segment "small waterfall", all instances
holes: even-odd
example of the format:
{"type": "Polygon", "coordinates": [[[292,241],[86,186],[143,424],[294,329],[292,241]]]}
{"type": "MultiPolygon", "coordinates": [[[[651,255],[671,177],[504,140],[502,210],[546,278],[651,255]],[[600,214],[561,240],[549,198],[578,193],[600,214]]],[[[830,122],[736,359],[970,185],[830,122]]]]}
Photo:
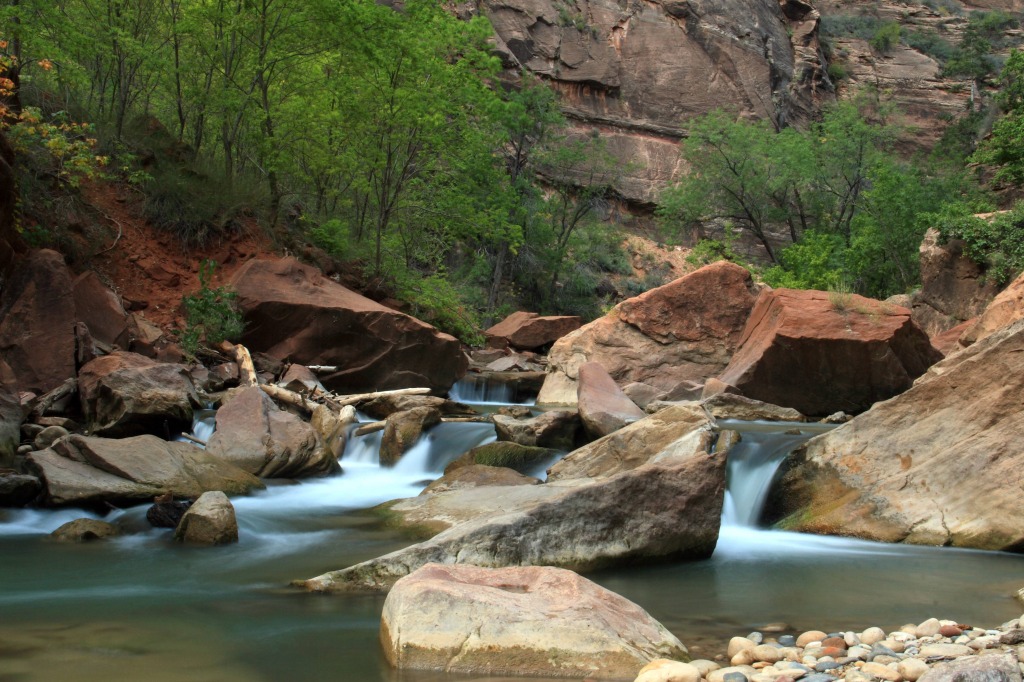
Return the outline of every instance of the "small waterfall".
{"type": "Polygon", "coordinates": [[[458,381],[449,392],[449,398],[454,401],[471,404],[513,405],[517,404],[532,405],[536,402],[533,398],[524,402],[517,401],[517,390],[515,385],[508,382],[496,381],[485,376],[483,377],[469,375],[458,381]]]}
{"type": "Polygon", "coordinates": [[[727,466],[727,486],[723,511],[722,526],[727,527],[757,528],[771,484],[779,467],[789,453],[799,445],[814,436],[831,429],[832,425],[810,424],[789,424],[762,422],[743,422],[724,420],[720,423],[721,428],[740,431],[742,440],[729,450],[727,466]]]}

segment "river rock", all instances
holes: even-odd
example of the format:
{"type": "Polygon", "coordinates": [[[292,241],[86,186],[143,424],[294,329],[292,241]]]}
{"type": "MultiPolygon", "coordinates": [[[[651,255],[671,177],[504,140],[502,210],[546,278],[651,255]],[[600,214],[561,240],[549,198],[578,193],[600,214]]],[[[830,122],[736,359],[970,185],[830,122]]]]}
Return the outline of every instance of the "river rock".
{"type": "Polygon", "coordinates": [[[689,382],[702,383],[725,368],[736,348],[759,289],[745,268],[723,261],[709,265],[672,282],[620,303],[608,314],[563,337],[553,345],[548,357],[548,374],[537,400],[538,405],[575,405],[577,400],[576,382],[580,366],[588,362],[598,362],[619,385],[641,382],[669,392],[689,382]]]}
{"type": "Polygon", "coordinates": [[[115,526],[106,522],[89,518],[81,518],[63,524],[49,535],[60,542],[85,542],[115,537],[121,534],[120,530],[115,526]]]}
{"type": "Polygon", "coordinates": [[[358,418],[355,408],[351,406],[344,406],[338,414],[324,405],[318,405],[313,411],[310,420],[310,424],[319,437],[324,449],[328,450],[332,459],[336,461],[342,457],[346,447],[348,427],[358,422],[358,418]]]}
{"type": "Polygon", "coordinates": [[[585,429],[594,438],[605,436],[629,424],[644,418],[646,413],[630,400],[601,365],[595,362],[589,362],[579,366],[577,395],[579,414],[585,429]]]}
{"type": "Polygon", "coordinates": [[[308,395],[313,393],[318,390],[322,392],[326,390],[313,372],[303,365],[295,363],[291,363],[288,367],[284,374],[278,382],[279,385],[287,389],[303,395],[308,395]]]}
{"type": "Polygon", "coordinates": [[[326,475],[339,470],[337,459],[329,448],[325,447],[312,426],[293,414],[280,409],[263,390],[254,386],[241,389],[221,406],[216,415],[216,429],[205,447],[208,453],[262,478],[291,478],[326,475]]]}
{"type": "Polygon", "coordinates": [[[543,316],[530,312],[515,312],[485,331],[488,346],[494,348],[512,347],[518,350],[536,350],[548,345],[565,335],[579,328],[583,322],[579,316],[543,316]]]}
{"type": "Polygon", "coordinates": [[[704,408],[716,419],[733,419],[745,421],[756,421],[761,420],[791,422],[803,422],[807,419],[797,410],[754,400],[741,395],[723,392],[714,395],[702,401],[704,408]]]}
{"type": "Polygon", "coordinates": [[[472,487],[487,486],[502,486],[535,485],[541,483],[539,479],[521,474],[513,469],[505,467],[472,464],[458,467],[447,472],[441,477],[430,484],[419,494],[426,495],[472,487]]]}
{"type": "Polygon", "coordinates": [[[370,416],[382,420],[398,412],[425,407],[436,409],[444,416],[472,416],[478,413],[467,405],[440,397],[428,395],[402,395],[386,394],[361,403],[358,406],[361,411],[370,416]]]}
{"type": "Polygon", "coordinates": [[[42,394],[57,387],[66,380],[75,376],[75,302],[72,293],[72,278],[61,254],[51,250],[37,250],[29,253],[15,264],[0,293],[0,358],[13,370],[18,390],[42,394]]]}
{"type": "Polygon", "coordinates": [[[418,407],[394,413],[387,417],[379,452],[381,466],[393,466],[418,441],[425,430],[441,422],[441,414],[438,409],[431,407],[418,407]]]}
{"type": "Polygon", "coordinates": [[[582,426],[578,412],[561,410],[551,410],[529,419],[518,419],[498,414],[493,417],[493,421],[498,440],[513,442],[521,445],[548,448],[565,451],[572,450],[579,439],[582,426]]]}
{"type": "Polygon", "coordinates": [[[34,500],[42,490],[42,484],[38,478],[30,475],[0,470],[0,507],[20,507],[28,504],[34,500]]]}
{"type": "Polygon", "coordinates": [[[606,479],[592,482],[579,480],[533,486],[474,488],[414,498],[390,506],[395,514],[419,510],[419,516],[410,520],[418,525],[451,526],[428,540],[361,564],[296,583],[312,591],[386,590],[394,581],[428,562],[503,566],[554,565],[582,571],[655,559],[693,559],[710,557],[717,540],[724,494],[725,458],[700,454],[688,458],[678,457],[648,464],[606,479]]]}
{"type": "Polygon", "coordinates": [[[560,455],[559,451],[552,449],[520,445],[516,443],[500,441],[485,444],[474,448],[450,463],[445,470],[446,474],[462,467],[473,465],[483,465],[494,467],[510,468],[522,474],[535,470],[540,466],[550,463],[560,455]]]}
{"type": "Polygon", "coordinates": [[[657,659],[641,668],[634,682],[700,682],[702,675],[700,670],[695,666],[685,662],[665,659],[657,659]]]}
{"type": "Polygon", "coordinates": [[[184,366],[158,362],[138,354],[125,351],[117,351],[107,356],[97,358],[81,368],[79,375],[79,394],[89,431],[97,435],[119,437],[149,433],[158,433],[165,436],[174,431],[190,431],[194,408],[201,404],[188,372],[184,366]]]}
{"type": "Polygon", "coordinates": [[[1022,274],[994,298],[972,325],[965,330],[958,340],[958,347],[968,346],[983,339],[997,330],[1003,328],[1024,317],[1024,274],[1022,274]]]}
{"type": "Polygon", "coordinates": [[[209,545],[220,545],[238,542],[238,527],[234,508],[226,494],[220,491],[209,491],[202,494],[189,508],[182,517],[174,532],[174,539],[190,544],[209,545]]]}
{"type": "Polygon", "coordinates": [[[128,350],[129,338],[126,312],[119,297],[104,284],[96,273],[90,270],[76,277],[72,284],[72,290],[77,320],[85,323],[92,338],[101,344],[108,351],[115,346],[123,350],[128,350]]]}
{"type": "Polygon", "coordinates": [[[168,442],[151,435],[112,439],[72,435],[54,444],[53,448],[30,453],[26,458],[27,465],[39,476],[45,487],[42,499],[50,506],[83,505],[106,502],[117,504],[146,502],[157,496],[169,493],[184,497],[197,497],[207,490],[222,490],[234,494],[245,494],[264,487],[258,478],[188,443],[168,442]]]}
{"type": "Polygon", "coordinates": [[[830,432],[812,440],[785,460],[781,480],[773,490],[768,511],[784,527],[805,532],[838,533],[884,541],[994,549],[1019,549],[1024,543],[1024,500],[1018,492],[1023,484],[1024,455],[1019,446],[1020,433],[1024,432],[1024,412],[1020,408],[1020,396],[1024,388],[1024,319],[936,365],[907,392],[879,405],[830,432]]]}
{"type": "Polygon", "coordinates": [[[706,411],[698,404],[690,403],[671,406],[574,451],[552,467],[548,476],[548,481],[582,478],[605,478],[637,467],[649,462],[655,462],[673,457],[685,457],[708,451],[713,441],[713,423],[706,411]]]}
{"type": "Polygon", "coordinates": [[[152,506],[146,511],[146,520],[151,526],[159,528],[176,528],[184,515],[191,505],[191,501],[186,500],[176,501],[169,495],[158,498],[152,506]]]}
{"type": "Polygon", "coordinates": [[[913,323],[909,310],[852,294],[844,295],[815,291],[778,289],[762,291],[743,334],[741,346],[719,378],[753,399],[796,409],[805,415],[824,416],[837,411],[858,412],[905,390],[941,356],[930,344],[926,335],[913,323]]]}
{"type": "Polygon", "coordinates": [[[462,565],[439,565],[432,562],[398,581],[385,601],[381,621],[381,639],[386,660],[395,668],[495,676],[506,675],[533,675],[608,678],[631,677],[637,668],[658,657],[688,658],[685,646],[637,605],[569,571],[547,567],[484,568],[462,565]]]}
{"type": "Polygon", "coordinates": [[[1011,655],[988,655],[967,658],[938,665],[930,669],[918,678],[918,682],[1020,682],[1022,678],[1021,672],[1015,657],[1011,655]]]}
{"type": "Polygon", "coordinates": [[[134,353],[162,362],[174,363],[183,362],[184,355],[179,345],[166,335],[160,327],[151,322],[139,313],[133,313],[128,316],[129,350],[134,353]]]}
{"type": "Polygon", "coordinates": [[[419,320],[376,303],[325,277],[319,271],[292,258],[250,260],[237,271],[231,281],[246,322],[242,342],[251,349],[302,364],[338,366],[337,372],[320,374],[319,380],[330,389],[348,393],[411,387],[427,387],[438,393],[445,393],[467,369],[468,361],[458,340],[419,320]]]}

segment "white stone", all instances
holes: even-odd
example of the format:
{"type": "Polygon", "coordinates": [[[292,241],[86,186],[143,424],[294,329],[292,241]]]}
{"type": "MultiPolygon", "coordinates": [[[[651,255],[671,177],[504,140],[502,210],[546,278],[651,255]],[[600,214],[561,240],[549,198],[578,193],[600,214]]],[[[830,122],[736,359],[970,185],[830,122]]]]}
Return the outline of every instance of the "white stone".
{"type": "MultiPolygon", "coordinates": [[[[870,646],[885,639],[886,634],[881,628],[875,627],[867,628],[863,633],[860,634],[860,643],[870,646]]],[[[853,645],[848,642],[848,644],[853,645]]]]}
{"type": "Polygon", "coordinates": [[[939,631],[941,624],[936,618],[930,618],[918,625],[916,629],[916,636],[919,638],[935,636],[939,631]]]}
{"type": "Polygon", "coordinates": [[[821,644],[819,643],[828,636],[824,631],[806,631],[797,637],[796,644],[799,647],[807,647],[815,643],[821,644]]]}
{"type": "Polygon", "coordinates": [[[727,656],[731,659],[740,651],[753,649],[757,645],[751,640],[745,637],[734,637],[729,640],[727,651],[727,656]]]}
{"type": "Polygon", "coordinates": [[[908,658],[901,661],[897,664],[897,670],[907,682],[916,682],[928,669],[928,665],[922,660],[914,658],[908,658]]]}
{"type": "Polygon", "coordinates": [[[634,682],[700,682],[702,675],[701,671],[692,664],[664,659],[658,659],[642,667],[634,682]]]}

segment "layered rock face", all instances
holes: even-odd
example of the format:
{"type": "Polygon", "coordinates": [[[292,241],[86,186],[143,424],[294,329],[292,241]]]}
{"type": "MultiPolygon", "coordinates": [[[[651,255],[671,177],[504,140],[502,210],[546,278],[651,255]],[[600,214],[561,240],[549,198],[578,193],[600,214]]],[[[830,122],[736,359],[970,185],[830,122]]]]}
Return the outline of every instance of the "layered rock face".
{"type": "Polygon", "coordinates": [[[851,294],[840,297],[826,292],[779,289],[763,291],[744,330],[741,346],[719,378],[722,382],[737,387],[746,397],[794,409],[806,415],[826,415],[840,411],[855,413],[868,409],[875,402],[889,398],[910,387],[913,381],[942,356],[931,345],[926,335],[911,321],[911,310],[851,294]]]}
{"type": "Polygon", "coordinates": [[[726,367],[739,343],[741,335],[759,290],[747,270],[734,264],[723,261],[706,266],[675,281],[620,303],[609,314],[556,341],[549,354],[549,373],[536,402],[551,405],[575,405],[577,400],[576,382],[580,366],[587,362],[598,362],[621,387],[632,382],[642,382],[670,392],[689,382],[702,382],[726,367]]]}
{"type": "Polygon", "coordinates": [[[443,394],[467,370],[468,362],[457,340],[416,319],[376,303],[323,276],[319,271],[290,258],[274,260],[251,260],[236,273],[231,283],[246,321],[246,328],[242,341],[248,348],[302,364],[338,366],[338,372],[320,375],[320,379],[327,388],[352,392],[424,386],[443,394]]]}
{"type": "Polygon", "coordinates": [[[646,3],[621,3],[608,0],[573,0],[565,3],[546,0],[485,0],[482,10],[493,23],[504,59],[509,67],[521,66],[552,82],[562,96],[563,109],[581,127],[600,126],[611,153],[624,162],[616,190],[632,203],[654,203],[657,191],[680,173],[676,143],[683,134],[684,120],[724,106],[742,114],[784,122],[807,117],[816,99],[832,90],[822,68],[817,37],[818,12],[800,0],[722,0],[712,3],[689,0],[658,0],[646,3]]]}
{"type": "Polygon", "coordinates": [[[473,566],[428,564],[398,582],[385,600],[381,623],[381,640],[388,663],[400,669],[436,670],[455,673],[630,679],[639,667],[659,657],[687,659],[689,654],[681,642],[639,606],[569,571],[547,567],[487,569],[473,566]]]}
{"type": "Polygon", "coordinates": [[[906,392],[875,407],[832,432],[814,439],[790,457],[788,468],[774,494],[774,515],[785,527],[800,531],[844,534],[885,541],[1020,551],[1024,546],[1024,500],[1019,493],[1024,483],[1024,456],[1019,445],[1024,422],[1020,399],[1024,386],[1024,321],[1019,321],[939,363],[906,392]]]}

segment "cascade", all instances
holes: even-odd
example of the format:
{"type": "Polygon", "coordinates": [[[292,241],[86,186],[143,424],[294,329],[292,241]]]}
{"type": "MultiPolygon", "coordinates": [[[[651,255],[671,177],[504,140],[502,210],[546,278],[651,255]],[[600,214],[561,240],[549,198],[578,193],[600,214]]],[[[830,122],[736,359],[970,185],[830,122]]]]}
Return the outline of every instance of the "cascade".
{"type": "Polygon", "coordinates": [[[516,386],[507,382],[496,381],[485,376],[481,377],[470,375],[458,381],[451,389],[449,393],[450,399],[457,402],[480,405],[533,405],[535,401],[531,400],[524,402],[516,401],[516,386]]]}

